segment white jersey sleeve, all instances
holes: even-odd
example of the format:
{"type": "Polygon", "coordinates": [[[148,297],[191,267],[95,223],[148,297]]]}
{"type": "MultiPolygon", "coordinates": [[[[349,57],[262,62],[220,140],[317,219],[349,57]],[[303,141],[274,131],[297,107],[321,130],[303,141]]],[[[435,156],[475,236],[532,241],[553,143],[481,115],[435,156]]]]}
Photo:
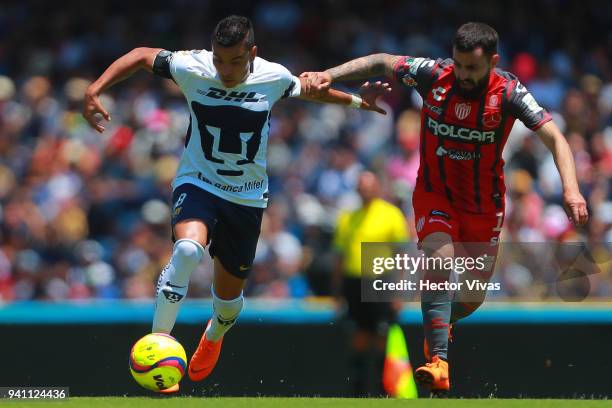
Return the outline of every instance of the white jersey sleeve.
{"type": "Polygon", "coordinates": [[[278,83],[279,83],[281,99],[289,97],[296,97],[300,96],[301,90],[301,84],[299,78],[291,74],[289,70],[283,66],[279,64],[273,64],[279,66],[279,73],[280,77],[278,83]]]}
{"type": "Polygon", "coordinates": [[[187,87],[194,78],[203,78],[210,79],[215,77],[216,73],[212,61],[211,52],[206,50],[193,50],[189,51],[179,51],[173,52],[169,62],[169,71],[176,83],[182,88],[187,87]]]}

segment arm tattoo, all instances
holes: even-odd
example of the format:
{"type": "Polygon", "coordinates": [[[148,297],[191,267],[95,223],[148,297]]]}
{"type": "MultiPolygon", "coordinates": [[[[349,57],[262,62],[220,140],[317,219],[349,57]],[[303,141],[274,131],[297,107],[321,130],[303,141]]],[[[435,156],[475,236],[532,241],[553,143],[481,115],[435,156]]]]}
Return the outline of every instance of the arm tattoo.
{"type": "Polygon", "coordinates": [[[392,77],[394,64],[401,57],[382,53],[370,55],[352,60],[346,63],[336,67],[328,69],[327,71],[335,81],[340,81],[364,79],[384,75],[392,77]]]}

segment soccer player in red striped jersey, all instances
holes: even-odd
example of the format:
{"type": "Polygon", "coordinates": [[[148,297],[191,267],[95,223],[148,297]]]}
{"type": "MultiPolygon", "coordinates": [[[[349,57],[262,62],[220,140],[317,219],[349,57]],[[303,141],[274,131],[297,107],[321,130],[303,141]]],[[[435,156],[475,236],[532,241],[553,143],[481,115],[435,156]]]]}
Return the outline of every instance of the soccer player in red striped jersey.
{"type": "MultiPolygon", "coordinates": [[[[429,256],[443,257],[456,256],[458,243],[487,243],[489,254],[495,257],[505,209],[505,191],[502,152],[514,122],[517,118],[535,132],[552,153],[562,181],[564,206],[575,225],[584,225],[588,219],[586,203],[579,190],[573,157],[568,144],[549,113],[537,103],[532,95],[513,74],[496,68],[499,61],[497,50],[498,36],[495,30],[486,24],[473,22],[461,25],[454,37],[452,58],[443,59],[375,54],[359,58],[322,72],[309,72],[302,74],[313,88],[325,91],[333,81],[357,80],[384,75],[395,78],[404,85],[415,88],[423,98],[420,144],[420,165],[413,201],[419,244],[429,256]]],[[[425,338],[425,356],[429,362],[415,371],[416,379],[430,388],[434,394],[447,392],[450,388],[447,351],[451,324],[474,312],[484,299],[486,292],[467,301],[452,301],[448,291],[432,291],[421,293],[425,338]]],[[[448,271],[427,272],[425,278],[448,280],[448,271]]],[[[478,277],[481,281],[491,279],[492,269],[478,277]]]]}

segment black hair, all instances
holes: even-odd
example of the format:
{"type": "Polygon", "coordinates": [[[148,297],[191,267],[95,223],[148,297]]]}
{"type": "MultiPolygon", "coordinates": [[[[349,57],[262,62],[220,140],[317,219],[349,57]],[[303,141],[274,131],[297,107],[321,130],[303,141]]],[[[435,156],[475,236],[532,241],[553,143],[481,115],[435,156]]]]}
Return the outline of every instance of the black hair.
{"type": "Polygon", "coordinates": [[[243,16],[231,15],[219,21],[214,30],[212,36],[212,43],[225,47],[231,47],[241,42],[246,39],[245,45],[249,50],[254,44],[254,32],[252,23],[248,18],[243,16]]]}
{"type": "Polygon", "coordinates": [[[478,22],[469,22],[462,25],[456,32],[453,41],[453,47],[461,52],[469,52],[481,47],[483,51],[487,56],[491,56],[497,53],[498,35],[495,29],[486,24],[478,22]]]}

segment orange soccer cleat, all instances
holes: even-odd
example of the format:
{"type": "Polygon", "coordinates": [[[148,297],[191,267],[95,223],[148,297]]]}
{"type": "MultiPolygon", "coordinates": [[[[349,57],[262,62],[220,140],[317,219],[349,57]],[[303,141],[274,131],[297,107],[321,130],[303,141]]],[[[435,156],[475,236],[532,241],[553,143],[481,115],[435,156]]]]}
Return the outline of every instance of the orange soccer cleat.
{"type": "Polygon", "coordinates": [[[446,393],[450,390],[449,371],[448,362],[440,358],[436,355],[434,355],[431,362],[424,365],[416,370],[414,375],[415,379],[419,384],[424,385],[430,388],[432,394],[439,394],[446,393]]]}
{"type": "Polygon", "coordinates": [[[179,385],[178,383],[170,387],[159,391],[160,393],[170,395],[168,394],[173,394],[178,392],[179,390],[179,385]]]}
{"type": "MultiPolygon", "coordinates": [[[[213,342],[206,339],[206,330],[201,338],[200,342],[190,361],[188,371],[189,378],[193,381],[201,381],[210,375],[217,363],[220,353],[223,340],[222,336],[217,342],[213,342]]],[[[209,320],[207,327],[208,328],[212,322],[209,320]]]]}

